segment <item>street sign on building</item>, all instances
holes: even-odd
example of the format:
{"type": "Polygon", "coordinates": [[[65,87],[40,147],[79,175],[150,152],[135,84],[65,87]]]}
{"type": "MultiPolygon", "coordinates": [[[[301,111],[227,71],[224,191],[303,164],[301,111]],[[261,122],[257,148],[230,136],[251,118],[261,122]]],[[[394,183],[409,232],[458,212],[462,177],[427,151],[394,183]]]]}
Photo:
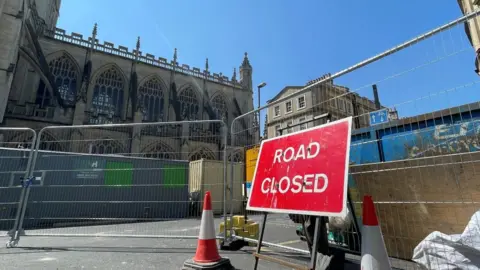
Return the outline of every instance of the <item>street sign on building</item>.
{"type": "Polygon", "coordinates": [[[309,129],[262,141],[252,184],[251,195],[248,200],[247,209],[256,211],[299,214],[319,216],[345,216],[347,212],[346,203],[347,199],[348,173],[349,156],[352,118],[351,117],[329,123],[309,129]]]}
{"type": "Polygon", "coordinates": [[[370,125],[376,125],[386,123],[389,121],[389,113],[387,108],[384,109],[372,112],[369,113],[370,125]]]}

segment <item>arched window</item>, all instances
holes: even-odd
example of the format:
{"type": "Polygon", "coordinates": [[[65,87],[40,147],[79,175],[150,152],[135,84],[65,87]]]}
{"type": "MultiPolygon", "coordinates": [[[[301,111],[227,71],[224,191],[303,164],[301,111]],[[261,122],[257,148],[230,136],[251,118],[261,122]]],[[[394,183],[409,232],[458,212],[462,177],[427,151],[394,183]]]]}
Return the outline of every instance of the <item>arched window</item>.
{"type": "Polygon", "coordinates": [[[90,122],[91,124],[112,123],[114,117],[120,117],[123,109],[124,99],[124,80],[119,70],[113,66],[103,72],[95,79],[91,107],[91,115],[90,122]]]}
{"type": "Polygon", "coordinates": [[[243,155],[238,151],[234,151],[236,152],[230,153],[230,155],[228,157],[228,161],[231,162],[243,162],[243,155]]]}
{"type": "Polygon", "coordinates": [[[181,105],[181,119],[184,120],[198,120],[199,118],[199,102],[195,93],[193,89],[189,85],[189,87],[180,92],[179,100],[181,105]]]}
{"type": "Polygon", "coordinates": [[[212,160],[216,160],[215,154],[210,150],[206,148],[202,148],[198,150],[191,154],[189,160],[192,161],[203,159],[212,160]]]}
{"type": "Polygon", "coordinates": [[[143,113],[144,111],[143,120],[145,122],[156,122],[163,121],[164,95],[161,82],[157,78],[153,78],[142,84],[139,90],[140,95],[138,101],[143,107],[143,113]]]}
{"type": "MultiPolygon", "coordinates": [[[[29,133],[19,132],[15,132],[12,137],[5,136],[7,139],[0,144],[0,146],[8,148],[31,149],[32,145],[32,141],[33,137],[29,133]]],[[[48,132],[43,131],[41,135],[39,147],[39,150],[58,151],[65,151],[64,145],[60,144],[62,143],[56,139],[48,132]]],[[[71,143],[69,140],[67,143],[71,143]]]]}
{"type": "Polygon", "coordinates": [[[169,146],[163,143],[158,143],[153,147],[148,150],[149,151],[144,152],[144,157],[160,159],[166,159],[170,160],[173,159],[177,159],[177,156],[175,151],[169,146]]]}
{"type": "MultiPolygon", "coordinates": [[[[63,55],[49,62],[49,68],[54,77],[54,81],[57,88],[61,97],[65,102],[67,104],[73,105],[75,103],[75,99],[77,90],[77,81],[78,71],[77,67],[71,58],[64,54],[63,55]]],[[[52,96],[50,92],[47,88],[42,79],[40,82],[36,95],[36,104],[43,108],[47,106],[52,106],[52,96]]]]}
{"type": "Polygon", "coordinates": [[[1,131],[0,132],[0,146],[6,148],[17,148],[21,149],[26,148],[30,148],[32,145],[33,134],[29,132],[11,131],[7,130],[3,130],[1,131]]]}
{"type": "Polygon", "coordinates": [[[215,113],[218,120],[221,120],[227,123],[227,119],[228,113],[227,115],[228,110],[225,98],[222,94],[218,94],[220,95],[217,95],[213,98],[211,104],[212,102],[213,109],[215,113]]]}
{"type": "Polygon", "coordinates": [[[125,152],[121,144],[117,141],[113,139],[103,139],[93,142],[89,145],[89,153],[94,154],[125,154],[125,152]]]}
{"type": "MultiPolygon", "coordinates": [[[[40,150],[59,151],[61,152],[64,151],[64,146],[67,146],[65,145],[61,145],[61,142],[56,139],[49,133],[44,131],[41,135],[39,148],[40,150]]],[[[67,144],[72,142],[66,142],[67,144]]]]}

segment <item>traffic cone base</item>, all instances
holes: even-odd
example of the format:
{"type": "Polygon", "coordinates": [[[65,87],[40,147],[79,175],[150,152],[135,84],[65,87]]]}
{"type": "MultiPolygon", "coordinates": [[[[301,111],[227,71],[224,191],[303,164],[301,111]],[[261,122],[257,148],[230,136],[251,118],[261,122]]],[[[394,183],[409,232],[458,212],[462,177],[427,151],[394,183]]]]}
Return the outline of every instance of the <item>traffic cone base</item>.
{"type": "Polygon", "coordinates": [[[235,270],[235,269],[228,258],[220,258],[220,260],[215,262],[209,263],[200,263],[196,262],[192,259],[185,261],[182,270],[198,270],[202,269],[217,270],[235,270]]]}
{"type": "Polygon", "coordinates": [[[205,195],[200,230],[196,252],[195,256],[191,259],[184,262],[183,269],[204,269],[229,270],[236,269],[231,264],[229,258],[222,258],[219,254],[217,246],[214,224],[214,220],[211,203],[211,196],[208,190],[205,195]]]}

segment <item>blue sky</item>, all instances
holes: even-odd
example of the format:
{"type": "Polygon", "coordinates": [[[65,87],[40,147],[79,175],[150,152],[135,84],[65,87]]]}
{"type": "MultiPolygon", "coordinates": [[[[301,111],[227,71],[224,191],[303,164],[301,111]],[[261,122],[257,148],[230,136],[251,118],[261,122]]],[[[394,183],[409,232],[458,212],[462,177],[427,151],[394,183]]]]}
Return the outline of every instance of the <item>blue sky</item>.
{"type": "MultiPolygon", "coordinates": [[[[98,37],[100,41],[108,41],[133,48],[137,37],[141,37],[142,52],[171,59],[173,54],[173,48],[178,48],[179,63],[202,68],[208,56],[211,71],[231,76],[234,67],[240,66],[244,52],[248,52],[254,71],[254,86],[263,81],[269,84],[262,93],[261,104],[265,103],[286,85],[301,85],[328,72],[334,73],[422,33],[462,16],[457,1],[387,1],[381,0],[359,1],[340,1],[308,0],[296,1],[276,0],[233,0],[225,1],[215,0],[199,1],[177,0],[173,1],[137,0],[125,5],[116,0],[62,1],[58,27],[86,35],[90,34],[94,23],[98,23],[98,37]]],[[[457,87],[477,81],[478,77],[474,72],[474,53],[468,42],[462,25],[400,53],[334,81],[357,91],[362,95],[371,97],[371,83],[378,81],[381,101],[388,106],[395,105],[402,116],[413,115],[460,104],[480,100],[476,84],[446,94],[419,100],[420,97],[453,87],[457,87]],[[428,65],[392,79],[384,80],[389,76],[414,68],[433,60],[443,59],[437,63],[428,65]]]]}

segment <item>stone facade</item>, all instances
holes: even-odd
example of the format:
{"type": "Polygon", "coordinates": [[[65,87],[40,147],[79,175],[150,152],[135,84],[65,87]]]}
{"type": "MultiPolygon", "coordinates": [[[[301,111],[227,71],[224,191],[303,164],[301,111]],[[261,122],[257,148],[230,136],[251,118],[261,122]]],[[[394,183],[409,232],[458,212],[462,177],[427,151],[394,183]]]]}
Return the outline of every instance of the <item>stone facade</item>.
{"type": "MultiPolygon", "coordinates": [[[[480,20],[478,16],[469,20],[464,23],[465,28],[465,32],[469,41],[471,45],[474,49],[476,53],[475,60],[475,72],[480,75],[480,65],[479,61],[480,55],[480,20]]],[[[477,11],[480,7],[480,0],[456,0],[459,6],[461,11],[464,15],[477,11]]]]}
{"type": "MultiPolygon", "coordinates": [[[[311,87],[308,92],[293,96],[291,99],[269,107],[267,112],[266,125],[267,137],[269,138],[305,129],[325,123],[328,119],[318,119],[318,117],[327,113],[330,115],[330,119],[333,121],[350,116],[356,116],[353,120],[353,128],[361,128],[369,126],[368,112],[377,110],[375,102],[352,92],[346,87],[334,84],[332,79],[320,85],[311,87]]],[[[304,86],[287,86],[276,95],[269,103],[293,94],[298,91],[304,88],[304,86]]],[[[308,86],[331,75],[327,74],[315,80],[309,81],[306,85],[308,86]]]]}
{"type": "MultiPolygon", "coordinates": [[[[36,130],[53,125],[81,125],[147,123],[211,120],[222,120],[228,126],[235,117],[253,109],[252,88],[252,69],[246,53],[239,70],[240,78],[238,82],[235,68],[231,78],[219,73],[211,73],[207,59],[203,70],[180,63],[176,48],[171,61],[141,51],[141,41],[139,37],[133,50],[107,42],[99,43],[96,32],[101,30],[95,25],[89,38],[77,33],[67,34],[64,30],[55,28],[61,0],[42,1],[26,1],[27,5],[14,5],[15,0],[0,0],[4,8],[12,9],[11,13],[21,12],[20,18],[4,15],[0,19],[16,31],[5,33],[4,24],[0,24],[0,52],[9,52],[0,56],[0,66],[7,70],[9,62],[14,64],[13,70],[0,73],[2,99],[0,105],[2,126],[17,127],[30,127],[36,130]]],[[[80,130],[78,140],[109,138],[107,146],[103,141],[83,146],[62,145],[60,141],[74,141],[73,134],[67,135],[61,132],[46,131],[43,135],[52,143],[42,144],[42,148],[53,150],[74,151],[94,153],[99,151],[109,154],[129,153],[175,159],[222,159],[221,151],[227,142],[219,138],[219,125],[205,124],[178,125],[172,124],[152,124],[135,131],[135,127],[120,129],[89,127],[87,136],[85,130],[80,130]]],[[[240,152],[231,154],[234,159],[242,159],[240,152]]]]}
{"type": "Polygon", "coordinates": [[[23,4],[21,1],[7,0],[0,0],[0,120],[2,120],[4,115],[4,110],[7,104],[8,96],[8,92],[11,86],[15,69],[15,64],[17,60],[18,48],[20,37],[20,30],[22,25],[23,9],[23,4]]]}

